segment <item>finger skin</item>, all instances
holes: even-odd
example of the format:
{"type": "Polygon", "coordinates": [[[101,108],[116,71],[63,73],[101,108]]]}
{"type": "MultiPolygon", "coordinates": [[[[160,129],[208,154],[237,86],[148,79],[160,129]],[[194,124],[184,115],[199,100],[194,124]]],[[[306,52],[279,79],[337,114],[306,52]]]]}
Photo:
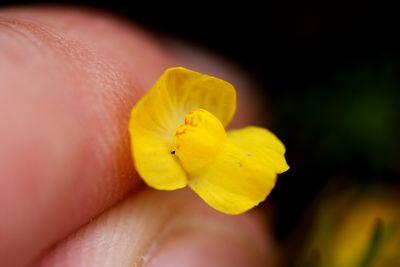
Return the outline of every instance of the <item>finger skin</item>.
{"type": "MultiPolygon", "coordinates": [[[[133,26],[99,12],[85,11],[69,8],[39,8],[4,9],[0,11],[0,260],[0,266],[25,266],[41,255],[47,249],[121,199],[130,191],[141,184],[133,168],[127,131],[129,111],[140,96],[149,89],[165,68],[178,65],[187,65],[196,68],[199,64],[175,55],[148,34],[133,26]]],[[[241,112],[236,117],[236,122],[244,122],[248,116],[241,112]]],[[[243,106],[242,101],[247,94],[243,94],[239,99],[239,111],[243,106]]],[[[255,109],[253,104],[246,114],[252,113],[255,109]]],[[[208,67],[203,65],[199,70],[207,71],[208,67]]],[[[215,74],[215,65],[210,74],[215,74]]],[[[189,58],[186,50],[184,58],[189,58]]]]}
{"type": "Polygon", "coordinates": [[[175,267],[186,266],[195,267],[199,266],[218,267],[272,266],[272,242],[267,234],[266,224],[258,215],[253,212],[238,216],[230,216],[222,214],[210,208],[193,193],[188,189],[166,192],[147,189],[136,195],[131,196],[84,227],[54,248],[34,265],[43,267],[52,266],[123,266],[175,267]]]}
{"type": "Polygon", "coordinates": [[[91,12],[83,12],[71,9],[12,9],[0,11],[0,208],[0,266],[23,266],[35,259],[42,251],[62,238],[123,197],[129,190],[138,185],[138,178],[134,171],[130,155],[127,128],[130,109],[138,98],[150,86],[166,67],[176,64],[174,60],[163,51],[155,41],[139,30],[102,14],[91,12]]]}

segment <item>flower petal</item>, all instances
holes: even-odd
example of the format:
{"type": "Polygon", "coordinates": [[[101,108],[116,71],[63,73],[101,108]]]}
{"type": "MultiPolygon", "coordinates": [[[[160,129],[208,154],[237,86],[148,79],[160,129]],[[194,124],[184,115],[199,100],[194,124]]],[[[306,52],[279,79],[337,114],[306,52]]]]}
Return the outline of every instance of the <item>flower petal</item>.
{"type": "Polygon", "coordinates": [[[249,127],[241,130],[236,130],[228,134],[228,141],[213,163],[198,171],[189,174],[189,186],[203,199],[212,207],[222,212],[229,214],[239,214],[248,210],[257,205],[266,198],[274,186],[276,181],[277,172],[281,172],[288,168],[283,155],[284,151],[284,147],[276,137],[265,129],[253,127],[249,127]]]}
{"type": "MultiPolygon", "coordinates": [[[[168,115],[178,119],[178,123],[172,127],[174,131],[182,122],[187,113],[195,109],[204,109],[211,113],[218,118],[225,127],[229,124],[236,110],[236,92],[233,86],[224,80],[180,67],[175,67],[165,71],[156,84],[149,93],[149,98],[152,93],[157,92],[161,102],[157,103],[164,106],[159,108],[164,108],[170,111],[168,115]]],[[[157,109],[153,111],[158,112],[157,109]]]]}
{"type": "Polygon", "coordinates": [[[261,164],[265,165],[272,169],[277,173],[283,173],[289,169],[284,156],[285,152],[285,148],[281,141],[272,133],[266,129],[260,127],[250,126],[242,129],[229,131],[228,134],[228,138],[231,142],[240,147],[246,148],[248,152],[259,160],[261,164]]]}
{"type": "Polygon", "coordinates": [[[232,85],[220,79],[189,70],[181,67],[167,69],[154,86],[132,109],[129,127],[133,156],[136,168],[140,175],[148,185],[158,189],[171,190],[181,188],[186,185],[186,175],[176,158],[171,153],[173,149],[172,144],[175,131],[184,120],[186,114],[195,109],[202,108],[210,112],[221,120],[222,124],[226,126],[232,118],[236,107],[236,94],[232,85]]]}
{"type": "Polygon", "coordinates": [[[142,179],[150,186],[160,190],[173,190],[185,187],[187,184],[186,174],[179,163],[176,158],[171,155],[172,148],[170,144],[158,138],[156,134],[149,132],[145,134],[145,130],[141,129],[137,131],[131,132],[131,137],[133,141],[131,142],[135,166],[142,179]]]}

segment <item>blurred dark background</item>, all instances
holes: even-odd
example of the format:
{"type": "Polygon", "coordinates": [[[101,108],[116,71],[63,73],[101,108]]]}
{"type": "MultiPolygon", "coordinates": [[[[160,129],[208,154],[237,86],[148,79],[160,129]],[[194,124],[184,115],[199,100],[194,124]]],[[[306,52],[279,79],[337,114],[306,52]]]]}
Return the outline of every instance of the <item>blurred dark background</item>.
{"type": "MultiPolygon", "coordinates": [[[[287,157],[291,170],[279,178],[278,184],[269,200],[274,205],[275,231],[278,240],[285,240],[292,235],[303,215],[311,206],[313,201],[326,185],[351,183],[397,185],[400,175],[400,89],[399,68],[400,58],[398,9],[380,2],[331,1],[327,2],[281,1],[231,1],[227,2],[203,0],[182,2],[162,1],[105,2],[91,1],[64,1],[60,3],[84,5],[104,9],[124,17],[160,34],[174,37],[198,44],[237,63],[256,79],[261,88],[259,94],[268,99],[268,110],[272,112],[273,121],[266,124],[283,140],[287,148],[287,157]]],[[[31,3],[19,0],[18,4],[31,3]]]]}

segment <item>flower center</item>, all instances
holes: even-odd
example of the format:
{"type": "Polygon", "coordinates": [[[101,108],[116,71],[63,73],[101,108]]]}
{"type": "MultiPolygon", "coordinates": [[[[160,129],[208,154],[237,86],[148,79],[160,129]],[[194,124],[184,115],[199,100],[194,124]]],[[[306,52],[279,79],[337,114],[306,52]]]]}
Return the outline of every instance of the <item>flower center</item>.
{"type": "Polygon", "coordinates": [[[226,133],[224,128],[218,118],[217,118],[209,112],[203,109],[195,109],[187,114],[185,117],[184,123],[178,127],[175,133],[173,141],[175,149],[171,153],[176,155],[179,159],[185,171],[189,173],[203,167],[212,161],[224,145],[226,140],[226,133]]]}

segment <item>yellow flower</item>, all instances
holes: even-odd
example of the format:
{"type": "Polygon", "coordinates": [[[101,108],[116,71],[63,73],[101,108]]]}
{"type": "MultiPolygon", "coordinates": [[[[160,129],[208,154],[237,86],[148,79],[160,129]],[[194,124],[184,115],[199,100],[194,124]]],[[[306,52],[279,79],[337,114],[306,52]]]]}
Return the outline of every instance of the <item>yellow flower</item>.
{"type": "Polygon", "coordinates": [[[285,148],[275,135],[265,129],[257,127],[248,127],[226,133],[225,128],[233,117],[236,107],[236,93],[234,87],[226,81],[180,67],[167,69],[153,87],[132,109],[129,127],[133,157],[136,169],[145,182],[151,187],[161,190],[174,190],[188,186],[213,208],[228,214],[240,214],[253,207],[265,199],[275,185],[276,176],[289,168],[284,158],[285,148]]]}
{"type": "Polygon", "coordinates": [[[316,217],[310,227],[311,231],[308,241],[301,246],[304,250],[301,256],[299,266],[340,267],[400,267],[400,212],[398,206],[399,200],[398,193],[389,189],[375,187],[363,191],[359,188],[351,188],[338,192],[334,191],[326,195],[320,202],[316,212],[316,217]]]}

